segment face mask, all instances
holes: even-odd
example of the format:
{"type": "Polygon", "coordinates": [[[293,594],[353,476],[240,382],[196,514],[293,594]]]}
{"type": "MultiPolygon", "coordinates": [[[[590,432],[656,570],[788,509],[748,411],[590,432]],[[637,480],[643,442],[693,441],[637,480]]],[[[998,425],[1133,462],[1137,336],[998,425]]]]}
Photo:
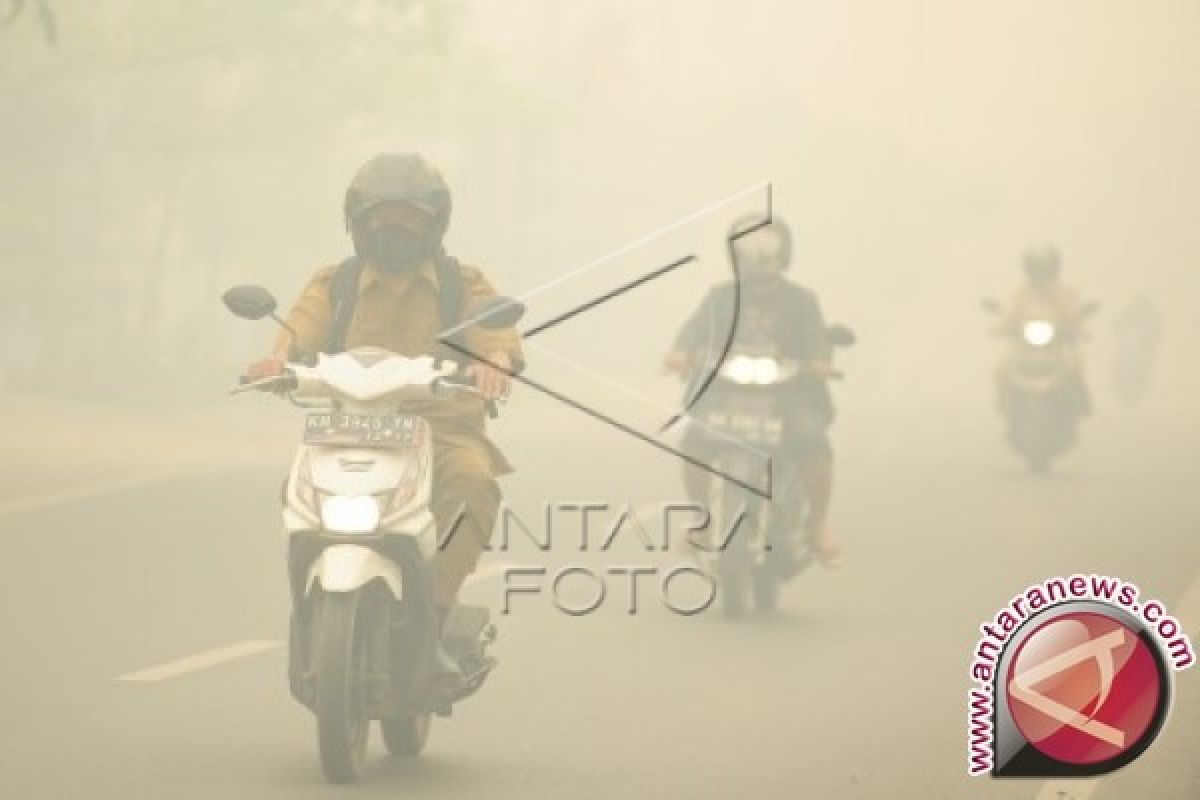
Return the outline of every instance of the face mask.
{"type": "Polygon", "coordinates": [[[782,271],[776,260],[770,257],[752,256],[744,261],[739,262],[739,271],[743,283],[749,286],[763,286],[772,284],[782,277],[782,271]]]}
{"type": "Polygon", "coordinates": [[[415,268],[432,256],[432,248],[426,238],[399,226],[389,225],[369,233],[367,238],[368,254],[384,272],[395,274],[409,271],[415,268]]]}

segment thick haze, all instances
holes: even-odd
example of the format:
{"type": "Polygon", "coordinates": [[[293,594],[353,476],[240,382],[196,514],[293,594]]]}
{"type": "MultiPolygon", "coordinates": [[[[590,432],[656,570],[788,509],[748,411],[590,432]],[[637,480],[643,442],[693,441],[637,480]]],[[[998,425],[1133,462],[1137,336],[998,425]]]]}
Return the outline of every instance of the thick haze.
{"type": "MultiPolygon", "coordinates": [[[[0,682],[0,797],[325,797],[308,715],[285,696],[288,605],[277,499],[301,413],[270,396],[225,395],[246,363],[266,355],[276,331],[231,317],[218,299],[228,285],[262,283],[287,307],[313,271],[351,253],[342,218],[343,191],[357,166],[379,151],[420,151],[444,171],[455,197],[447,248],[529,306],[526,329],[691,252],[698,260],[528,340],[529,375],[650,433],[675,413],[680,387],[659,368],[680,324],[709,285],[728,277],[723,238],[733,215],[762,207],[765,184],[795,235],[792,277],[818,291],[826,316],[856,328],[859,344],[839,357],[833,531],[847,546],[845,570],[810,569],[785,588],[779,615],[724,625],[718,614],[678,617],[647,593],[647,613],[627,615],[615,589],[600,614],[559,614],[545,591],[499,622],[501,671],[452,721],[437,721],[428,758],[386,767],[376,744],[363,796],[611,799],[615,797],[1031,798],[1041,783],[966,779],[963,700],[979,625],[1025,585],[1081,570],[1124,577],[1165,602],[1200,642],[1200,500],[1196,490],[1200,414],[1200,4],[1194,0],[778,0],[752,3],[687,0],[0,0],[0,488],[0,626],[5,643],[0,682]],[[1014,290],[1024,248],[1048,240],[1062,248],[1066,280],[1100,305],[1085,352],[1096,406],[1074,449],[1047,475],[1031,476],[1006,447],[991,392],[998,347],[979,301],[1014,290]],[[1132,297],[1143,292],[1156,306],[1164,332],[1144,403],[1127,409],[1113,396],[1114,323],[1132,297]],[[121,677],[183,659],[190,667],[162,682],[126,683],[121,677]]],[[[502,481],[506,502],[535,525],[548,505],[597,501],[645,510],[683,497],[676,460],[520,386],[491,432],[518,469],[502,481]]],[[[1197,798],[1200,697],[1187,675],[1160,743],[1093,796],[1197,798]]],[[[466,591],[469,601],[499,607],[504,564],[555,565],[582,555],[566,546],[490,554],[466,591]]],[[[624,551],[587,553],[601,567],[647,557],[630,538],[624,551]]],[[[657,566],[687,557],[663,551],[657,566]]]]}
{"type": "MultiPolygon", "coordinates": [[[[254,3],[151,4],[55,2],[58,46],[50,47],[31,12],[4,28],[0,88],[8,121],[0,132],[5,167],[0,252],[8,276],[4,370],[22,387],[37,382],[38,367],[112,340],[134,361],[169,350],[199,367],[239,364],[270,337],[225,317],[213,298],[229,282],[262,281],[288,303],[311,270],[348,252],[338,209],[344,184],[360,160],[382,149],[420,150],[444,167],[457,197],[449,245],[466,260],[486,266],[504,291],[517,293],[763,179],[774,184],[776,207],[797,231],[795,276],[821,291],[828,314],[859,327],[864,344],[849,362],[858,380],[844,391],[925,402],[953,393],[983,401],[991,351],[977,298],[1011,290],[1025,243],[1053,238],[1065,251],[1069,278],[1112,312],[1136,289],[1151,293],[1167,318],[1167,352],[1176,380],[1196,356],[1200,185],[1200,57],[1193,45],[1200,14],[1195,3],[1020,2],[969,7],[957,2],[704,3],[254,3]]],[[[638,330],[638,345],[670,338],[682,305],[659,330],[638,330]]],[[[1103,359],[1105,317],[1099,317],[1094,359],[1103,359]]]]}

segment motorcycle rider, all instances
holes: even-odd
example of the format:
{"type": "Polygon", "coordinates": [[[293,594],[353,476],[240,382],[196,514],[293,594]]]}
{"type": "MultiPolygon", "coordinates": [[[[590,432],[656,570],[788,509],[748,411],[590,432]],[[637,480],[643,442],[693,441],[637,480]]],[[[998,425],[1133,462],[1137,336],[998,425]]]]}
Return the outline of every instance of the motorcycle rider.
{"type": "Polygon", "coordinates": [[[247,375],[258,378],[281,374],[287,361],[303,353],[332,352],[372,345],[409,357],[427,354],[467,362],[465,369],[480,395],[448,394],[411,406],[411,412],[425,418],[432,427],[434,450],[432,511],[438,526],[440,545],[434,563],[434,596],[442,618],[455,603],[460,586],[474,568],[490,537],[502,497],[495,477],[512,471],[508,461],[485,436],[485,403],[508,395],[511,374],[522,369],[523,359],[516,330],[469,327],[461,334],[463,349],[482,358],[474,361],[438,342],[437,334],[461,320],[445,321],[442,305],[449,293],[457,296],[461,319],[468,319],[471,309],[496,293],[481,272],[448,256],[442,246],[451,211],[451,195],[442,175],[419,155],[386,153],[368,160],[355,174],[345,194],[345,222],[353,242],[355,258],[316,271],[285,319],[294,336],[286,330],[280,333],[271,355],[249,366],[247,375]],[[339,298],[339,286],[350,296],[339,298]],[[350,312],[339,306],[349,301],[350,312]]]}
{"type": "MultiPolygon", "coordinates": [[[[1085,380],[1079,344],[1083,335],[1083,324],[1086,314],[1078,291],[1061,281],[1061,254],[1053,243],[1031,247],[1024,253],[1022,261],[1026,281],[1016,292],[1002,315],[999,332],[1010,337],[1012,341],[1019,341],[1023,325],[1030,320],[1044,320],[1052,324],[1061,343],[1060,351],[1071,376],[1079,412],[1084,416],[1091,412],[1090,394],[1085,380]]],[[[996,374],[998,404],[1002,412],[1007,413],[1013,401],[1010,382],[1006,380],[1007,365],[1012,353],[1011,349],[1002,359],[996,374]]]]}
{"type": "MultiPolygon", "coordinates": [[[[757,215],[738,219],[731,228],[730,255],[741,290],[741,308],[737,324],[741,333],[774,341],[782,354],[805,365],[804,374],[789,387],[791,401],[785,424],[784,449],[799,469],[800,487],[807,497],[809,510],[804,533],[816,559],[828,567],[840,566],[844,559],[840,546],[827,524],[833,483],[833,454],[827,431],[835,416],[827,382],[833,375],[831,363],[832,348],[816,293],[787,279],[783,274],[791,262],[791,232],[784,221],[775,216],[765,226],[757,215]]],[[[664,370],[686,378],[715,355],[719,344],[710,337],[714,315],[728,312],[733,304],[734,281],[713,287],[682,328],[671,351],[664,358],[664,370]]],[[[711,473],[687,463],[683,469],[684,488],[692,502],[699,503],[707,499],[711,473]]],[[[681,444],[686,453],[703,456],[711,446],[701,430],[691,428],[681,444]]]]}

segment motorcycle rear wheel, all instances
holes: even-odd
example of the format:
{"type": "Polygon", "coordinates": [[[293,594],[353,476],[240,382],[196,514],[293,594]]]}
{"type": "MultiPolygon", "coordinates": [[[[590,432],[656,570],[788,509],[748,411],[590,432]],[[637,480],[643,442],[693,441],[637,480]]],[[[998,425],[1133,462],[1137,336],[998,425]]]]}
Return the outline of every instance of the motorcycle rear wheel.
{"type": "Polygon", "coordinates": [[[400,758],[412,758],[418,756],[423,750],[427,742],[431,726],[431,716],[428,712],[420,714],[401,714],[381,720],[380,725],[383,741],[388,751],[392,756],[400,758]]]}
{"type": "Polygon", "coordinates": [[[770,568],[761,567],[755,571],[753,582],[753,591],[756,611],[763,613],[772,613],[777,610],[780,587],[780,581],[778,577],[770,568]]]}

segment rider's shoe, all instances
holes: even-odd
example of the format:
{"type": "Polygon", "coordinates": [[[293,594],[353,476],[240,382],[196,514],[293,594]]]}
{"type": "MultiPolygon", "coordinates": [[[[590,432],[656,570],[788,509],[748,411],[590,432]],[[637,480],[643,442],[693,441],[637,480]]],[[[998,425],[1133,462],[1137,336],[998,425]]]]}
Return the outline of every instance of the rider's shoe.
{"type": "Polygon", "coordinates": [[[828,569],[838,569],[845,565],[847,560],[845,554],[837,544],[819,544],[813,541],[810,546],[812,552],[817,561],[824,567],[828,569]]]}
{"type": "Polygon", "coordinates": [[[495,627],[490,623],[488,609],[466,606],[454,606],[446,612],[441,622],[441,635],[435,656],[432,710],[440,715],[448,715],[451,704],[472,694],[479,689],[496,663],[495,659],[486,654],[486,648],[495,638],[495,627]]]}
{"type": "Polygon", "coordinates": [[[841,546],[828,530],[806,526],[803,536],[804,543],[809,557],[827,569],[837,569],[845,565],[847,560],[841,546]]]}
{"type": "Polygon", "coordinates": [[[461,667],[458,662],[445,648],[440,641],[436,650],[434,667],[435,679],[440,683],[453,685],[462,683],[465,677],[461,667]]]}

